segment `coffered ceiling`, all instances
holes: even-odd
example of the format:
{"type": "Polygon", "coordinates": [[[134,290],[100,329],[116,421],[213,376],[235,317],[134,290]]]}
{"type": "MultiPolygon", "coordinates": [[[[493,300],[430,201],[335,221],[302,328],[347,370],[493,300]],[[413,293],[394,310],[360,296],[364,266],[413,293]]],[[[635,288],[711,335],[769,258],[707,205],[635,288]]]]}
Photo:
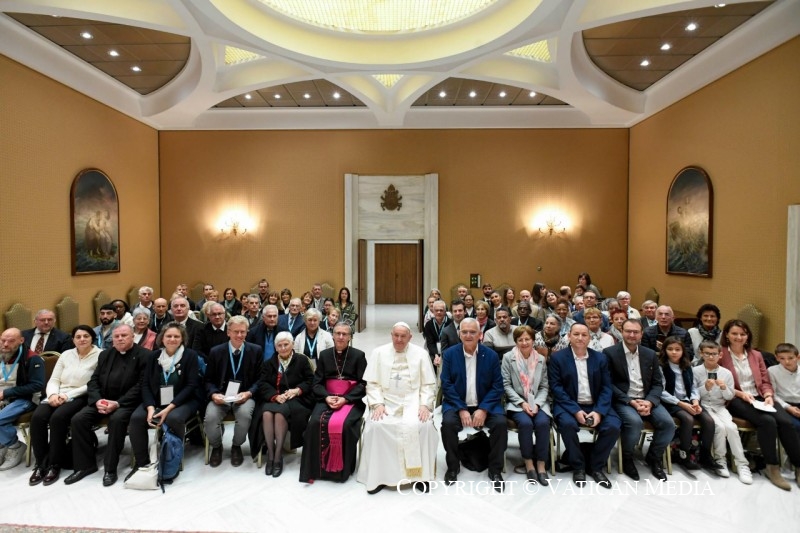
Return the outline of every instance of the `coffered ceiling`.
{"type": "Polygon", "coordinates": [[[158,129],[515,128],[558,127],[630,127],[800,33],[800,0],[716,3],[705,1],[647,0],[113,0],[0,0],[0,53],[158,129]]]}

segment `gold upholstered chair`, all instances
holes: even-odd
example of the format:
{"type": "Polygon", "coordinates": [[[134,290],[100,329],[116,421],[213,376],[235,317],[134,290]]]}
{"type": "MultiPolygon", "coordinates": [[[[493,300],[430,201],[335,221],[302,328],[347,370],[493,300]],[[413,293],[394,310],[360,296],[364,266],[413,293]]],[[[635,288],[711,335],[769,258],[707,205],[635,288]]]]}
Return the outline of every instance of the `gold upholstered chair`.
{"type": "Polygon", "coordinates": [[[80,324],[79,313],[79,304],[69,296],[65,296],[56,306],[57,325],[60,330],[67,332],[71,332],[73,328],[80,324]]]}
{"type": "Polygon", "coordinates": [[[5,328],[16,328],[22,330],[30,328],[33,322],[31,309],[26,308],[22,303],[14,303],[4,315],[5,321],[5,328]]]}

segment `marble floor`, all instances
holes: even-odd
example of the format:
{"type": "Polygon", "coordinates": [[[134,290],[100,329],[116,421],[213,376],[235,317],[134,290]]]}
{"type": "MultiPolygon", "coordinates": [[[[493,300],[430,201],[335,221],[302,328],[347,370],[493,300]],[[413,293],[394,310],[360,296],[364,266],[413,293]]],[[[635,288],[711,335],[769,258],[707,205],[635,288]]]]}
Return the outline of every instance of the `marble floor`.
{"type": "MultiPolygon", "coordinates": [[[[478,525],[500,525],[504,530],[534,532],[559,530],[662,532],[692,530],[707,533],[741,531],[796,532],[800,521],[800,487],[786,493],[772,486],[764,477],[756,474],[753,486],[742,485],[736,477],[720,479],[701,471],[693,480],[677,467],[667,484],[658,484],[641,464],[642,480],[638,484],[615,472],[610,477],[615,487],[609,492],[591,483],[581,491],[572,484],[570,474],[557,474],[549,487],[525,486],[523,475],[514,474],[511,465],[519,460],[518,444],[513,434],[509,439],[507,483],[505,494],[493,493],[485,475],[462,469],[459,486],[443,486],[444,452],[440,445],[437,477],[440,483],[430,494],[419,495],[388,489],[371,497],[353,477],[344,484],[321,481],[310,485],[297,482],[300,454],[287,455],[284,476],[269,479],[250,461],[236,469],[227,462],[213,470],[203,464],[203,452],[199,447],[187,446],[184,472],[166,492],[125,490],[120,482],[109,488],[102,487],[100,472],[69,487],[60,482],[48,487],[28,487],[29,470],[22,467],[0,472],[4,500],[0,507],[0,523],[51,525],[78,528],[118,528],[236,532],[338,530],[383,526],[389,531],[475,531],[478,525]]],[[[402,319],[413,325],[416,321],[414,306],[371,306],[368,312],[368,329],[354,337],[354,346],[368,352],[376,346],[390,341],[389,330],[392,323],[402,319]]],[[[126,475],[131,450],[126,445],[120,475],[126,475]]],[[[414,334],[413,341],[422,344],[421,334],[414,334]]]]}

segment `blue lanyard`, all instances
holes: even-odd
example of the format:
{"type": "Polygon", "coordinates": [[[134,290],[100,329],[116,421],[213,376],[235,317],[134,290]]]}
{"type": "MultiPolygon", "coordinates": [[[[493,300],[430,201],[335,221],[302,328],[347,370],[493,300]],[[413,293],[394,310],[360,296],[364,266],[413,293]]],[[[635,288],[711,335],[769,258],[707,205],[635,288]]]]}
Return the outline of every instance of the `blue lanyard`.
{"type": "Polygon", "coordinates": [[[169,370],[170,371],[163,372],[164,380],[164,384],[167,385],[170,376],[173,372],[174,371],[175,359],[173,355],[172,358],[169,370]]]}
{"type": "Polygon", "coordinates": [[[0,362],[0,368],[2,369],[2,373],[4,378],[4,381],[8,382],[9,378],[14,372],[19,362],[22,357],[22,347],[20,346],[17,353],[14,364],[13,364],[8,372],[6,370],[6,366],[5,361],[0,362]]]}
{"type": "Polygon", "coordinates": [[[314,355],[318,339],[318,336],[316,336],[315,335],[313,344],[309,343],[309,340],[307,335],[306,338],[306,345],[309,350],[309,355],[314,355]]]}
{"type": "Polygon", "coordinates": [[[240,348],[240,356],[238,366],[234,363],[233,351],[229,342],[229,353],[231,365],[231,368],[233,372],[233,380],[236,380],[243,361],[243,353],[240,348]]]}
{"type": "Polygon", "coordinates": [[[447,322],[447,318],[445,317],[440,327],[438,326],[437,325],[436,321],[434,318],[433,321],[434,327],[437,334],[437,338],[440,340],[443,329],[445,326],[447,322]]]}

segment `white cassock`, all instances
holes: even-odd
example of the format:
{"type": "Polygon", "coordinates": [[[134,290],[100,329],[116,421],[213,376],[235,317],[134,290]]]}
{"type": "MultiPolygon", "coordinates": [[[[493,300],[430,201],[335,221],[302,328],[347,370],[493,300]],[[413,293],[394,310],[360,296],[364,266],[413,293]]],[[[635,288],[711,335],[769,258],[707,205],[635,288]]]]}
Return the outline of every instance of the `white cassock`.
{"type": "Polygon", "coordinates": [[[372,490],[381,485],[394,486],[412,481],[433,481],[435,474],[435,465],[439,436],[433,424],[433,410],[436,391],[436,377],[428,351],[410,343],[404,353],[395,352],[393,344],[389,343],[375,349],[371,354],[363,378],[366,382],[366,398],[369,408],[382,403],[385,407],[385,417],[378,421],[373,421],[368,410],[361,440],[362,447],[356,480],[366,485],[367,490],[372,490]],[[419,408],[424,405],[430,409],[430,418],[425,422],[419,421],[419,408]]]}

